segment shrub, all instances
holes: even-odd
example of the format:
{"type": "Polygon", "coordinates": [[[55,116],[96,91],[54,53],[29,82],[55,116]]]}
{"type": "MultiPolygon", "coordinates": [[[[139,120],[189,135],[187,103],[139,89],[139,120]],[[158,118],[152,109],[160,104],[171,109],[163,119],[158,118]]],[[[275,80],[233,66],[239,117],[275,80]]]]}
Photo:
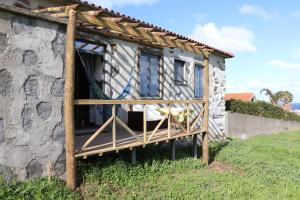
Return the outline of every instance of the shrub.
{"type": "Polygon", "coordinates": [[[285,120],[292,121],[296,121],[300,122],[300,118],[297,114],[286,111],[282,108],[263,101],[251,102],[245,102],[237,100],[229,100],[231,101],[226,101],[226,111],[236,112],[239,113],[257,116],[272,118],[285,120]]]}

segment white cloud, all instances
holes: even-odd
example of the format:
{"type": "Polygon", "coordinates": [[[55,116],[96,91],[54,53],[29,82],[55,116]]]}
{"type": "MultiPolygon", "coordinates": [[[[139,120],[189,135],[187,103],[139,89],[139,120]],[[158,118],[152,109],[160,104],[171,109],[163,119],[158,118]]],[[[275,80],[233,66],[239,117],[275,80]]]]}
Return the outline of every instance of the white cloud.
{"type": "Polygon", "coordinates": [[[294,49],[292,53],[294,58],[300,58],[300,48],[295,48],[297,49],[294,49]]]}
{"type": "Polygon", "coordinates": [[[252,5],[245,4],[240,7],[239,8],[240,13],[244,14],[245,15],[250,15],[255,16],[261,18],[265,20],[269,20],[276,16],[276,12],[274,11],[268,11],[264,9],[265,8],[259,6],[253,5],[252,5]]]}
{"type": "Polygon", "coordinates": [[[214,46],[214,47],[230,51],[235,53],[240,52],[255,52],[256,48],[252,41],[254,37],[252,31],[242,27],[226,26],[222,27],[218,27],[213,23],[209,23],[202,25],[200,24],[196,25],[190,37],[194,39],[204,43],[208,45],[214,46]]]}
{"type": "Polygon", "coordinates": [[[119,7],[127,5],[149,5],[157,2],[160,0],[87,0],[91,3],[95,3],[93,4],[99,5],[105,8],[119,7]]]}
{"type": "Polygon", "coordinates": [[[289,15],[294,18],[299,18],[300,16],[300,10],[298,10],[294,12],[289,15]]]}
{"type": "Polygon", "coordinates": [[[267,64],[271,66],[276,67],[287,69],[289,69],[300,70],[300,63],[294,63],[285,61],[278,59],[274,59],[276,60],[273,60],[267,63],[267,64]]]}

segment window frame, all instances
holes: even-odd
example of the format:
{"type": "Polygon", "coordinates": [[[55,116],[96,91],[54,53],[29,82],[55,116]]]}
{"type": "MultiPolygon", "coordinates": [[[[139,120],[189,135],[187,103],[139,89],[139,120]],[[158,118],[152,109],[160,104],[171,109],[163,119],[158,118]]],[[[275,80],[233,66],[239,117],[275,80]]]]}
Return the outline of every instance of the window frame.
{"type": "Polygon", "coordinates": [[[204,68],[203,63],[199,63],[197,62],[195,63],[194,64],[194,73],[193,71],[194,75],[194,79],[193,83],[194,81],[193,85],[194,83],[193,87],[194,85],[193,91],[194,89],[194,99],[196,100],[200,100],[204,98],[204,68]],[[195,69],[197,68],[201,68],[202,70],[202,96],[198,97],[196,97],[195,92],[196,91],[195,88],[196,90],[195,84],[196,86],[195,81],[195,77],[196,79],[195,73],[195,69]]]}
{"type": "Polygon", "coordinates": [[[174,70],[173,79],[174,85],[180,85],[185,86],[187,85],[186,76],[186,61],[176,58],[174,58],[173,68],[174,70]],[[183,80],[184,81],[180,82],[176,80],[175,67],[175,62],[177,61],[185,63],[183,65],[183,80]]]}
{"type": "Polygon", "coordinates": [[[145,99],[152,100],[150,99],[157,100],[161,100],[163,99],[164,89],[163,85],[164,79],[164,70],[163,63],[164,57],[162,53],[163,52],[147,49],[149,48],[142,48],[140,49],[139,49],[137,62],[138,70],[137,74],[138,76],[137,83],[138,89],[136,90],[137,92],[138,99],[145,99]],[[152,96],[154,97],[148,96],[141,96],[141,90],[140,92],[141,87],[140,82],[141,76],[140,78],[141,66],[141,57],[142,53],[151,54],[151,55],[159,57],[159,67],[158,90],[158,96],[152,96]]]}

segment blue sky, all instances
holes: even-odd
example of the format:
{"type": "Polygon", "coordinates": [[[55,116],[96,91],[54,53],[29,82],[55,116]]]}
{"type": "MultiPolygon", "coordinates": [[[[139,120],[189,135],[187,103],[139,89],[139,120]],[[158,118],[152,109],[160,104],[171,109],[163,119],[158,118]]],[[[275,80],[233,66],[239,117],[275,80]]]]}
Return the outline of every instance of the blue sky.
{"type": "Polygon", "coordinates": [[[131,16],[198,40],[202,42],[234,53],[236,57],[232,59],[227,60],[226,71],[227,92],[255,92],[259,99],[266,99],[259,94],[260,89],[266,87],[275,91],[282,90],[290,90],[294,95],[294,102],[300,102],[300,0],[278,1],[273,1],[269,0],[263,1],[254,0],[250,1],[236,0],[221,1],[213,0],[209,1],[201,0],[191,0],[187,1],[177,0],[91,0],[89,1],[115,10],[131,16]]]}

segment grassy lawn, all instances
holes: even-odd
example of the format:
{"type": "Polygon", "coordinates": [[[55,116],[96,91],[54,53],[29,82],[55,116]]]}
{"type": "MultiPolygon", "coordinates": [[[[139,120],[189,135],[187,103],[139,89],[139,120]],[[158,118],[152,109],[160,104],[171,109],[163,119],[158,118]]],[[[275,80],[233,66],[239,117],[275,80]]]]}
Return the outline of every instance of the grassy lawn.
{"type": "Polygon", "coordinates": [[[245,141],[235,140],[231,141],[225,146],[211,145],[211,156],[214,160],[212,166],[206,167],[198,160],[193,160],[190,156],[192,150],[188,148],[177,150],[177,161],[169,161],[169,151],[160,147],[141,149],[137,151],[138,165],[132,166],[128,161],[128,152],[124,152],[117,156],[111,155],[101,158],[89,159],[79,163],[79,181],[81,185],[76,193],[69,192],[60,182],[55,180],[50,182],[45,179],[36,180],[25,183],[14,182],[10,183],[0,182],[0,199],[46,199],[205,199],[300,199],[300,132],[291,132],[268,136],[261,136],[245,141]]]}

